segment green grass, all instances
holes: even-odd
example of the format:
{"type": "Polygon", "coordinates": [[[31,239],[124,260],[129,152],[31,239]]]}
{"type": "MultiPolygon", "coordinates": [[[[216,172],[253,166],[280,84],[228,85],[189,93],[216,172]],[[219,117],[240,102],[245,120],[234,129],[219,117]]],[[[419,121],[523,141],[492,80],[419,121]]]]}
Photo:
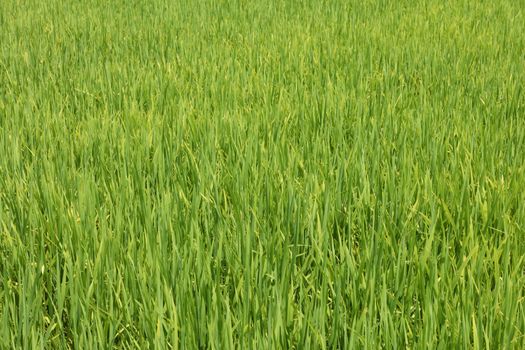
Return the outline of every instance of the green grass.
{"type": "Polygon", "coordinates": [[[525,339],[525,4],[522,0],[390,1],[209,0],[181,1],[155,0],[112,1],[0,0],[0,348],[97,349],[123,348],[358,349],[524,349],[525,339]]]}

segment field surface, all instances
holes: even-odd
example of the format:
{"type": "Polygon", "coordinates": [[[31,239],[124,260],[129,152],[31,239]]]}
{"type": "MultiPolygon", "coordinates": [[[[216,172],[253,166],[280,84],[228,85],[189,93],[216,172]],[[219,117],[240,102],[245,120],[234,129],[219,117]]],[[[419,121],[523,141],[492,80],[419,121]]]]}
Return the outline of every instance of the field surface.
{"type": "Polygon", "coordinates": [[[525,2],[521,0],[470,1],[273,0],[189,1],[147,0],[0,0],[0,349],[281,349],[525,349],[525,2]]]}

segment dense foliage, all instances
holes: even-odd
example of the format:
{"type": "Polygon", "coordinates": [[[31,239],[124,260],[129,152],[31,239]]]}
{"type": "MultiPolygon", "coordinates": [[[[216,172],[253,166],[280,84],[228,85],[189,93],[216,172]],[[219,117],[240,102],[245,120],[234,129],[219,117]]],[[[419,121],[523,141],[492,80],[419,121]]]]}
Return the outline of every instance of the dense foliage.
{"type": "Polygon", "coordinates": [[[514,0],[474,1],[225,0],[221,1],[115,0],[0,0],[0,348],[124,348],[298,348],[427,348],[521,349],[525,343],[525,4],[514,0]]]}

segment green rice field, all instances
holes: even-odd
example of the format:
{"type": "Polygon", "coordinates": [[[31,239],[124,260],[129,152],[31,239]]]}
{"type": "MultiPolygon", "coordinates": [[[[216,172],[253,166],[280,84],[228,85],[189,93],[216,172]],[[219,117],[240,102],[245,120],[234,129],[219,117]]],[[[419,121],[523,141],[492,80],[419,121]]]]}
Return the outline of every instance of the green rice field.
{"type": "Polygon", "coordinates": [[[525,2],[521,0],[51,0],[0,0],[0,349],[525,349],[525,2]]]}

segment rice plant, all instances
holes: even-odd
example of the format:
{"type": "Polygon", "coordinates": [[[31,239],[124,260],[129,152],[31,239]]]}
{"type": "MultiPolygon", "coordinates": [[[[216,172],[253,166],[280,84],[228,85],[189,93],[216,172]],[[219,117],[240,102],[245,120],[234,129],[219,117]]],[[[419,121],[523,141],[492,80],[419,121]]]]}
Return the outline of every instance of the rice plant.
{"type": "Polygon", "coordinates": [[[1,0],[0,5],[0,348],[22,349],[432,349],[524,349],[525,340],[525,3],[520,0],[471,1],[467,0],[266,0],[83,0],[75,1],[1,0]]]}

